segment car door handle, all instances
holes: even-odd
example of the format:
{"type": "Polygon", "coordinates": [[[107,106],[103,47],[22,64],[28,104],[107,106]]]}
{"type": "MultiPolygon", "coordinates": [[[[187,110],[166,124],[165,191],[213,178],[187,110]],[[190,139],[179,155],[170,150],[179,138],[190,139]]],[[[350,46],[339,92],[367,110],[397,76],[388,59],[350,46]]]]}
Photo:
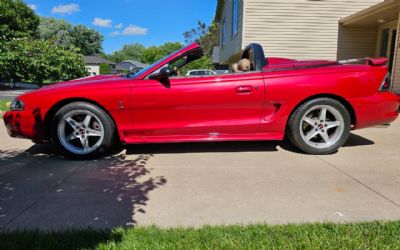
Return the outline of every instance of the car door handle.
{"type": "Polygon", "coordinates": [[[236,92],[239,93],[248,93],[253,92],[254,89],[253,86],[240,86],[236,87],[236,92]]]}

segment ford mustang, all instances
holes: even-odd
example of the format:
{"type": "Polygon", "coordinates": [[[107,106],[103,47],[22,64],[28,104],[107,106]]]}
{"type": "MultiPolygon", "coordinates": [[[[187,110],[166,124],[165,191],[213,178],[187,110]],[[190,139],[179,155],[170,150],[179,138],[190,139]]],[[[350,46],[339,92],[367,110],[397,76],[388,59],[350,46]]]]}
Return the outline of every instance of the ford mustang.
{"type": "Polygon", "coordinates": [[[267,58],[260,44],[251,44],[244,49],[238,69],[231,73],[219,75],[181,76],[182,67],[202,57],[201,47],[195,43],[177,51],[136,73],[121,75],[97,76],[78,79],[52,85],[19,96],[12,103],[10,109],[3,117],[9,136],[28,138],[37,143],[51,142],[63,153],[73,157],[86,158],[97,157],[105,153],[117,143],[127,144],[217,141],[282,140],[287,136],[293,144],[308,154],[330,154],[336,152],[346,141],[351,130],[389,123],[397,118],[400,98],[391,92],[390,76],[387,71],[386,58],[367,58],[360,60],[336,61],[300,61],[283,58],[267,58]]]}

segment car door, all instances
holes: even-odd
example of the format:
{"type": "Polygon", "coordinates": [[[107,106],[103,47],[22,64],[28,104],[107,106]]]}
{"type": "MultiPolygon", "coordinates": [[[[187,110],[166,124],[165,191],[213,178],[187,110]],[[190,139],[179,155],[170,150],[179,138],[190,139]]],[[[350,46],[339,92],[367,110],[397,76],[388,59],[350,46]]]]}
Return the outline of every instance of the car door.
{"type": "Polygon", "coordinates": [[[171,78],[168,85],[163,84],[156,80],[145,79],[135,83],[132,90],[133,116],[133,128],[136,136],[150,136],[195,135],[216,137],[220,135],[256,133],[259,127],[264,98],[264,81],[261,72],[250,73],[202,76],[194,76],[171,78]]]}

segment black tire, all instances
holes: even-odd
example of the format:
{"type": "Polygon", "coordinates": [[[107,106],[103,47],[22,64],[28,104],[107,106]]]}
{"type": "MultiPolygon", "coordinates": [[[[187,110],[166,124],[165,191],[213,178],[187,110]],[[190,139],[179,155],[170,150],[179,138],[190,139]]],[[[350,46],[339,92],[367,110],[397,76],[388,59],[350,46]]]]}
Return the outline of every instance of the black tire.
{"type": "Polygon", "coordinates": [[[106,154],[116,143],[117,139],[116,132],[116,127],[113,120],[111,118],[104,110],[97,106],[90,103],[78,101],[80,102],[76,102],[70,103],[58,110],[52,120],[51,127],[51,141],[57,148],[62,154],[70,158],[79,159],[91,159],[99,157],[106,154]],[[73,152],[63,145],[61,141],[58,129],[61,122],[64,116],[74,111],[79,112],[88,112],[91,114],[96,116],[96,123],[100,122],[102,126],[104,134],[102,138],[97,140],[98,146],[94,151],[87,153],[79,153],[73,152]]]}
{"type": "MultiPolygon", "coordinates": [[[[351,128],[351,119],[350,115],[348,111],[343,104],[336,100],[329,98],[318,98],[306,102],[298,107],[293,113],[289,119],[287,129],[287,133],[288,137],[293,144],[298,148],[304,152],[309,154],[318,155],[323,155],[335,153],[347,140],[349,136],[351,128]],[[338,134],[337,141],[333,144],[324,148],[319,148],[317,145],[314,147],[310,145],[303,139],[301,130],[303,125],[301,124],[303,116],[309,111],[321,105],[329,106],[335,109],[339,112],[343,119],[343,132],[338,134]]],[[[317,124],[315,124],[317,127],[310,130],[315,129],[316,132],[318,127],[319,128],[317,124]]]]}

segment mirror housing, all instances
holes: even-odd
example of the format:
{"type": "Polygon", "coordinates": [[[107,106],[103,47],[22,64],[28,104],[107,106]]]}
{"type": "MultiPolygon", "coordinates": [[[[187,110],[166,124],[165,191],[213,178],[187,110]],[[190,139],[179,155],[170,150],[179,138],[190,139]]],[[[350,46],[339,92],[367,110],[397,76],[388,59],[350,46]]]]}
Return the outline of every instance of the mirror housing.
{"type": "Polygon", "coordinates": [[[158,73],[154,73],[149,76],[149,79],[154,80],[156,80],[160,82],[165,86],[169,88],[170,86],[169,75],[170,77],[170,71],[168,67],[162,67],[158,73]]]}
{"type": "Polygon", "coordinates": [[[161,81],[169,78],[170,72],[168,68],[169,67],[164,67],[163,69],[162,67],[158,73],[154,73],[149,76],[149,80],[150,79],[161,81]]]}

